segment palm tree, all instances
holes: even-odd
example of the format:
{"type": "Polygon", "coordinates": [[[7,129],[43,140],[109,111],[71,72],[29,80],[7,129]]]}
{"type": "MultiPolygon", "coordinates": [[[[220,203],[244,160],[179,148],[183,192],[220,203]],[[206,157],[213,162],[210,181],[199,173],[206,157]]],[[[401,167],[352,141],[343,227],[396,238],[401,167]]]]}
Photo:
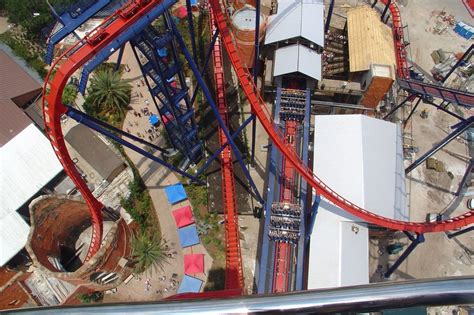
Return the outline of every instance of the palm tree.
{"type": "Polygon", "coordinates": [[[131,86],[127,80],[121,80],[120,72],[115,72],[111,70],[98,70],[91,80],[91,84],[88,90],[88,97],[95,108],[97,113],[101,113],[108,112],[114,114],[118,114],[122,119],[124,116],[124,110],[128,107],[130,100],[131,86]]]}
{"type": "Polygon", "coordinates": [[[150,236],[143,232],[139,232],[138,235],[135,235],[132,240],[133,253],[132,255],[135,262],[135,266],[134,273],[141,273],[149,270],[150,272],[157,271],[157,269],[163,270],[163,265],[167,258],[163,240],[156,234],[150,236]]]}

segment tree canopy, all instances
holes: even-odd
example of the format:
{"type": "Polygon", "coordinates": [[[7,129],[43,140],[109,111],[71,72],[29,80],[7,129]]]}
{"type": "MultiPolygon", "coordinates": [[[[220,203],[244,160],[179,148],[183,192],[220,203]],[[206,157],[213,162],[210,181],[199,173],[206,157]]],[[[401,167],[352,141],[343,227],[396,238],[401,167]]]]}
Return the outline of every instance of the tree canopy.
{"type": "MultiPolygon", "coordinates": [[[[19,25],[25,29],[29,37],[34,38],[40,38],[41,32],[42,29],[54,21],[51,11],[46,2],[46,0],[30,0],[26,1],[12,0],[0,0],[0,10],[5,10],[8,14],[8,22],[19,25]]],[[[75,0],[49,0],[52,6],[63,5],[68,5],[77,1],[75,0]]]]}
{"type": "Polygon", "coordinates": [[[147,271],[152,272],[158,269],[163,269],[163,263],[167,260],[166,251],[164,248],[164,243],[158,234],[154,234],[150,236],[147,233],[141,232],[132,239],[133,253],[133,257],[135,261],[135,273],[141,273],[147,271]]]}
{"type": "Polygon", "coordinates": [[[92,106],[94,112],[100,115],[104,115],[106,113],[116,115],[122,119],[130,101],[132,88],[128,80],[121,80],[121,74],[108,69],[109,70],[100,70],[95,73],[91,80],[91,84],[88,90],[87,102],[92,106]]]}

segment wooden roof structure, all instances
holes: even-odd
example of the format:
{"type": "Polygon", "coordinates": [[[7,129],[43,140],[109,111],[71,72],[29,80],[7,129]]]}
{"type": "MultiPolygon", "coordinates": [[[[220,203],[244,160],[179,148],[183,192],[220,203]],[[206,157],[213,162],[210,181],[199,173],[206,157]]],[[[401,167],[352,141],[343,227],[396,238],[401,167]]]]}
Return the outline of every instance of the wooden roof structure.
{"type": "Polygon", "coordinates": [[[373,9],[366,5],[362,5],[349,10],[347,14],[348,39],[349,47],[349,58],[350,72],[368,71],[371,64],[387,65],[396,66],[396,60],[392,32],[391,28],[380,21],[380,15],[373,9]]]}

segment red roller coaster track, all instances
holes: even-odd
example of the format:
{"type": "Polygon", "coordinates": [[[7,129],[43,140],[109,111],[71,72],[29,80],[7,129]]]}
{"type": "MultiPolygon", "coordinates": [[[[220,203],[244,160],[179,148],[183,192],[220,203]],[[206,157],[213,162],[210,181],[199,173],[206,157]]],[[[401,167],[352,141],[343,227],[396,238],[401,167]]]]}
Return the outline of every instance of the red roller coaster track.
{"type": "Polygon", "coordinates": [[[425,222],[408,222],[400,221],[383,217],[361,208],[338,194],[319,179],[313,173],[301,160],[298,155],[289,144],[284,141],[282,135],[277,131],[269,113],[263,100],[257,93],[249,72],[241,63],[224,15],[222,11],[218,0],[210,0],[214,15],[220,35],[242,87],[254,112],[274,144],[289,163],[291,163],[297,172],[320,194],[339,207],[363,220],[377,225],[396,230],[410,231],[420,233],[447,231],[465,226],[474,223],[474,211],[469,211],[462,215],[440,222],[433,222],[429,223],[425,222]]]}
{"type": "MultiPolygon", "coordinates": [[[[89,208],[93,226],[92,241],[86,259],[90,259],[99,249],[102,236],[102,226],[101,211],[103,206],[91,193],[70,157],[65,144],[60,122],[61,116],[66,112],[66,108],[61,101],[63,90],[70,76],[80,67],[125,30],[148,12],[155,6],[160,5],[160,0],[138,0],[128,3],[108,18],[88,35],[56,60],[46,78],[44,87],[43,110],[46,132],[57,156],[68,175],[73,181],[83,196],[89,208]]],[[[211,0],[210,3],[214,11],[214,17],[224,45],[244,91],[254,112],[274,144],[285,158],[306,181],[322,195],[335,204],[350,213],[368,222],[392,229],[411,231],[420,233],[453,230],[474,223],[474,211],[470,211],[460,216],[436,223],[424,223],[404,222],[381,217],[361,208],[337,194],[314,175],[310,169],[302,162],[296,152],[285,142],[283,138],[275,128],[265,104],[257,93],[247,69],[242,66],[218,0],[211,0]]]]}
{"type": "MultiPolygon", "coordinates": [[[[222,183],[222,192],[224,207],[226,239],[226,261],[225,282],[226,290],[233,289],[244,290],[244,282],[241,255],[239,231],[238,216],[235,195],[234,179],[232,154],[230,146],[226,146],[221,153],[220,157],[221,161],[222,183]]],[[[216,97],[219,113],[228,128],[229,122],[227,112],[227,108],[225,92],[225,82],[222,53],[220,39],[217,37],[213,50],[213,63],[216,97]]],[[[209,18],[211,33],[211,37],[216,30],[211,6],[209,8],[209,18]]],[[[227,141],[224,131],[219,127],[219,141],[222,147],[227,141]]]]}
{"type": "MultiPolygon", "coordinates": [[[[289,289],[290,271],[294,248],[291,244],[282,242],[276,242],[275,247],[275,253],[274,272],[272,286],[272,292],[276,293],[281,292],[287,292],[289,289]]],[[[285,158],[282,160],[282,178],[280,188],[280,202],[293,204],[297,203],[294,193],[296,188],[296,173],[292,164],[285,158]]],[[[285,126],[285,135],[287,139],[289,139],[288,143],[295,152],[297,151],[296,140],[297,131],[299,123],[296,121],[286,121],[285,126]]]]}
{"type": "Polygon", "coordinates": [[[56,154],[63,167],[83,196],[89,208],[92,222],[92,240],[86,257],[88,261],[100,248],[103,230],[101,213],[103,206],[92,194],[70,157],[65,144],[60,121],[61,116],[66,113],[66,108],[61,101],[63,90],[70,76],[80,67],[125,30],[148,12],[155,6],[160,4],[161,0],[145,0],[125,4],[122,8],[106,19],[88,35],[60,56],[53,64],[45,80],[43,91],[43,112],[46,132],[56,154]],[[121,14],[131,11],[135,14],[121,14]]]}

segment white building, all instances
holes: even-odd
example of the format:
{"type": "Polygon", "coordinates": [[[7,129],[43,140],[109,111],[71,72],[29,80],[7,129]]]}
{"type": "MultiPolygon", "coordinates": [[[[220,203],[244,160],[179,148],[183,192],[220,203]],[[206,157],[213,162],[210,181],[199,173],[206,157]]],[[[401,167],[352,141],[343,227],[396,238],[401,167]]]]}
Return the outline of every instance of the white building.
{"type": "Polygon", "coordinates": [[[29,232],[29,226],[17,210],[24,205],[48,183],[62,171],[62,167],[55,155],[50,143],[30,119],[20,108],[24,108],[41,93],[41,85],[5,52],[0,49],[0,65],[3,69],[0,73],[0,267],[5,264],[25,246],[29,232]]]}
{"type": "MultiPolygon", "coordinates": [[[[405,183],[401,131],[398,125],[362,115],[338,115],[324,116],[315,116],[314,159],[313,170],[318,177],[343,197],[372,212],[390,218],[408,220],[408,215],[405,203],[405,183]]],[[[322,198],[310,240],[310,248],[308,278],[308,289],[312,289],[364,284],[369,283],[368,248],[368,231],[367,224],[322,198]]]]}
{"type": "Polygon", "coordinates": [[[267,60],[267,67],[273,66],[272,76],[277,79],[283,75],[290,75],[294,73],[304,74],[311,81],[322,79],[321,51],[324,46],[324,5],[322,0],[279,0],[278,3],[276,13],[268,17],[264,45],[276,45],[274,55],[273,62],[267,60]]]}

